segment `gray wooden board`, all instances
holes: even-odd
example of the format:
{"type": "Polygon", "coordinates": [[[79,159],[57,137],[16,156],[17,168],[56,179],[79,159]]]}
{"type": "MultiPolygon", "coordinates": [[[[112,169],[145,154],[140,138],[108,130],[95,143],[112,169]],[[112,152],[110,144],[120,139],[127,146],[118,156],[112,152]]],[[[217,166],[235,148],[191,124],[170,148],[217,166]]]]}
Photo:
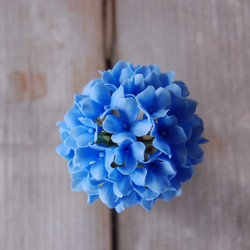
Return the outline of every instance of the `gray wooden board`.
{"type": "Polygon", "coordinates": [[[118,216],[119,234],[119,250],[133,249],[138,250],[156,249],[181,250],[205,250],[210,249],[221,250],[250,249],[250,190],[249,186],[250,174],[250,82],[249,72],[250,60],[250,1],[222,0],[213,0],[209,1],[191,0],[180,1],[172,0],[116,0],[116,54],[115,61],[123,59],[135,63],[146,64],[157,63],[163,71],[176,70],[176,79],[185,81],[188,85],[192,98],[199,102],[197,112],[203,118],[205,125],[205,136],[210,140],[210,144],[204,145],[205,157],[205,162],[196,167],[196,174],[190,182],[183,184],[183,194],[169,202],[158,201],[151,212],[147,212],[139,207],[128,209],[118,216]]]}
{"type": "MultiPolygon", "coordinates": [[[[211,142],[204,146],[205,162],[196,168],[196,174],[191,181],[183,185],[183,195],[169,202],[157,202],[150,213],[138,207],[128,209],[118,216],[119,249],[183,249],[205,250],[210,249],[250,249],[250,216],[249,212],[250,200],[250,192],[248,184],[250,177],[249,164],[250,126],[249,101],[250,95],[248,70],[250,63],[250,1],[216,0],[207,1],[193,0],[178,1],[170,0],[135,0],[115,0],[116,28],[115,34],[116,50],[114,61],[122,59],[143,64],[158,63],[163,71],[176,70],[176,79],[182,79],[188,84],[192,98],[199,101],[198,112],[205,122],[205,135],[211,142]]],[[[100,1],[83,0],[59,1],[1,0],[0,5],[0,136],[0,171],[0,249],[111,249],[110,218],[109,210],[99,202],[90,206],[86,206],[86,194],[70,192],[70,180],[65,164],[55,152],[55,147],[60,142],[54,122],[62,119],[65,112],[71,106],[73,93],[80,92],[85,83],[96,76],[97,69],[104,69],[104,37],[109,54],[112,53],[109,38],[112,28],[106,29],[108,35],[102,36],[102,9],[100,1]]],[[[106,16],[109,24],[112,17],[106,16]]],[[[110,6],[110,0],[105,3],[110,6]]]]}
{"type": "Polygon", "coordinates": [[[70,190],[70,179],[65,162],[56,154],[55,147],[61,142],[55,125],[56,121],[62,120],[66,110],[72,106],[73,98],[73,93],[80,93],[84,85],[93,78],[98,76],[97,69],[104,69],[102,34],[102,10],[101,1],[81,0],[64,1],[20,0],[1,0],[0,5],[0,112],[0,211],[0,249],[7,250],[16,249],[20,250],[91,249],[111,249],[110,226],[110,210],[99,202],[90,206],[86,204],[87,198],[83,192],[76,193],[70,190]]]}

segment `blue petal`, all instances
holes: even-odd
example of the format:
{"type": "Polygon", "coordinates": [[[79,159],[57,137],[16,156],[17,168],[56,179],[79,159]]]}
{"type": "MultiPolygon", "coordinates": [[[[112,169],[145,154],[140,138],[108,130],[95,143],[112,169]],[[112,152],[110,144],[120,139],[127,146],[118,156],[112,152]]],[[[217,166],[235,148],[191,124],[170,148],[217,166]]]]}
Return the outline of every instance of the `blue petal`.
{"type": "Polygon", "coordinates": [[[163,108],[168,109],[170,107],[171,101],[171,96],[168,90],[163,88],[158,88],[155,92],[156,97],[156,101],[155,106],[156,104],[156,109],[161,109],[163,108]]]}
{"type": "Polygon", "coordinates": [[[88,132],[88,128],[84,126],[76,126],[78,127],[74,127],[71,131],[71,135],[75,138],[76,138],[83,134],[88,132]]]}
{"type": "Polygon", "coordinates": [[[185,140],[189,141],[191,139],[192,135],[192,128],[191,127],[187,127],[185,130],[186,135],[187,139],[185,140]]]}
{"type": "Polygon", "coordinates": [[[137,94],[141,92],[145,87],[145,85],[144,78],[142,74],[136,74],[134,77],[134,92],[137,94]]]}
{"type": "Polygon", "coordinates": [[[118,199],[118,197],[114,194],[113,189],[113,184],[109,182],[105,182],[100,188],[99,186],[99,196],[102,202],[106,204],[108,203],[112,203],[117,201],[118,199]]]}
{"type": "Polygon", "coordinates": [[[82,124],[87,127],[91,128],[95,128],[95,123],[92,119],[84,118],[83,117],[79,119],[82,124]]]}
{"type": "Polygon", "coordinates": [[[74,103],[73,101],[74,105],[74,108],[80,109],[81,106],[81,102],[86,96],[79,94],[75,94],[74,97],[74,103]]]}
{"type": "Polygon", "coordinates": [[[98,83],[93,87],[92,87],[90,95],[90,98],[97,103],[98,103],[104,106],[110,104],[111,98],[110,92],[109,89],[106,88],[105,85],[98,83]]]}
{"type": "Polygon", "coordinates": [[[181,96],[181,88],[176,84],[173,83],[169,85],[166,87],[167,90],[172,91],[175,95],[180,96],[181,96]]]}
{"type": "Polygon", "coordinates": [[[115,150],[113,150],[109,148],[108,148],[105,153],[105,167],[107,172],[109,173],[114,169],[111,166],[112,161],[113,162],[115,154],[115,150]]]}
{"type": "Polygon", "coordinates": [[[156,73],[156,74],[158,77],[161,73],[160,67],[159,66],[155,64],[152,64],[148,66],[151,70],[152,72],[156,73]]]}
{"type": "Polygon", "coordinates": [[[193,127],[192,128],[192,135],[191,139],[193,139],[194,140],[199,138],[203,132],[203,130],[204,130],[202,125],[198,125],[193,127]]]}
{"type": "Polygon", "coordinates": [[[119,112],[122,118],[129,123],[131,123],[137,120],[140,111],[138,107],[137,108],[137,103],[134,98],[129,97],[127,98],[121,99],[119,105],[119,112]]]}
{"type": "Polygon", "coordinates": [[[91,91],[91,88],[98,82],[97,79],[93,79],[95,80],[92,80],[89,82],[87,84],[84,88],[82,92],[83,95],[85,96],[89,96],[91,91]]]}
{"type": "Polygon", "coordinates": [[[164,161],[162,162],[158,162],[157,164],[156,171],[164,175],[168,176],[169,180],[172,176],[173,178],[176,174],[176,170],[171,164],[169,161],[164,161]]]}
{"type": "Polygon", "coordinates": [[[57,153],[61,156],[67,160],[71,159],[74,155],[74,151],[70,149],[71,148],[65,146],[63,142],[62,144],[58,145],[56,148],[57,153]]]}
{"type": "Polygon", "coordinates": [[[96,150],[88,147],[89,148],[78,148],[75,152],[74,164],[78,164],[83,167],[87,166],[91,163],[95,162],[99,155],[99,151],[96,150]]]}
{"type": "Polygon", "coordinates": [[[83,180],[82,178],[77,178],[79,179],[73,179],[71,183],[71,189],[74,191],[82,191],[83,189],[83,188],[82,184],[83,180]]]}
{"type": "Polygon", "coordinates": [[[91,178],[90,173],[83,181],[83,190],[89,194],[96,195],[98,194],[98,184],[97,184],[91,180],[91,178]]]}
{"type": "Polygon", "coordinates": [[[175,196],[176,195],[177,196],[181,195],[182,190],[181,189],[181,185],[178,179],[175,177],[174,179],[170,180],[171,185],[171,189],[170,190],[174,189],[176,192],[175,196]]]}
{"type": "Polygon", "coordinates": [[[170,184],[169,180],[167,176],[162,174],[155,171],[148,171],[146,179],[146,186],[147,186],[153,191],[157,193],[162,193],[166,191],[169,188],[170,184]]]}
{"type": "Polygon", "coordinates": [[[110,72],[106,71],[104,71],[102,75],[102,81],[105,83],[109,83],[115,85],[117,88],[119,84],[118,81],[116,81],[112,74],[110,72]]]}
{"type": "Polygon", "coordinates": [[[105,87],[112,93],[117,90],[117,87],[115,85],[111,84],[105,83],[105,87]]]}
{"type": "Polygon", "coordinates": [[[114,77],[118,80],[120,77],[121,72],[123,69],[128,67],[128,63],[123,61],[118,61],[120,62],[116,63],[112,70],[112,73],[114,77]]]}
{"type": "Polygon", "coordinates": [[[169,143],[174,144],[179,144],[185,142],[187,138],[186,139],[186,135],[182,127],[178,126],[177,126],[170,128],[167,132],[167,136],[165,137],[169,143]]]}
{"type": "Polygon", "coordinates": [[[137,198],[136,192],[132,191],[129,195],[125,196],[122,198],[121,199],[122,203],[126,206],[124,207],[131,207],[137,205],[138,201],[138,196],[137,198]]]}
{"type": "Polygon", "coordinates": [[[58,122],[55,124],[59,127],[64,129],[64,131],[69,131],[69,129],[64,121],[60,122],[58,122]]]}
{"type": "Polygon", "coordinates": [[[162,73],[160,77],[161,78],[162,86],[163,87],[165,87],[171,84],[173,80],[175,73],[174,71],[169,71],[165,73],[162,73]]]}
{"type": "Polygon", "coordinates": [[[90,204],[91,204],[96,201],[99,197],[99,195],[88,195],[88,198],[87,203],[90,204]]]}
{"type": "Polygon", "coordinates": [[[71,189],[74,191],[82,191],[83,189],[82,183],[84,178],[87,176],[87,173],[84,171],[81,170],[73,173],[72,174],[72,178],[71,189]]]}
{"type": "Polygon", "coordinates": [[[126,168],[128,171],[128,173],[131,173],[136,169],[138,162],[131,154],[128,154],[125,160],[125,164],[126,168]]]}
{"type": "Polygon", "coordinates": [[[119,191],[121,195],[122,196],[118,196],[120,197],[125,196],[131,193],[133,189],[133,185],[130,177],[128,176],[126,176],[122,175],[121,178],[114,183],[114,188],[117,188],[119,191]]]}
{"type": "Polygon", "coordinates": [[[144,66],[140,66],[135,70],[135,74],[142,74],[145,78],[149,73],[150,75],[151,71],[148,67],[144,66]]]}
{"type": "Polygon", "coordinates": [[[176,190],[175,189],[171,189],[171,188],[165,192],[161,194],[160,193],[159,199],[166,201],[168,201],[172,199],[176,194],[176,190]]]}
{"type": "Polygon", "coordinates": [[[192,134],[191,138],[194,139],[198,139],[201,135],[203,132],[203,122],[200,117],[199,118],[196,114],[190,123],[189,126],[193,127],[192,128],[192,134]]]}
{"type": "Polygon", "coordinates": [[[111,101],[110,106],[114,108],[117,108],[118,110],[118,105],[120,100],[124,98],[124,89],[121,85],[113,94],[111,97],[111,101]]]}
{"type": "Polygon", "coordinates": [[[75,138],[76,138],[85,133],[88,132],[88,128],[84,126],[76,126],[78,127],[74,127],[71,131],[71,135],[75,138]]]}
{"type": "Polygon", "coordinates": [[[115,209],[117,213],[119,213],[125,210],[125,208],[123,204],[121,203],[119,203],[119,204],[115,206],[115,209]]]}
{"type": "Polygon", "coordinates": [[[125,154],[122,148],[118,147],[115,152],[116,152],[115,157],[115,162],[119,165],[123,165],[123,164],[125,161],[125,154]]]}
{"type": "Polygon", "coordinates": [[[172,157],[171,159],[175,164],[176,166],[180,167],[186,164],[187,160],[187,150],[185,146],[181,145],[172,145],[171,148],[172,153],[172,157]]]}
{"type": "Polygon", "coordinates": [[[136,141],[136,139],[135,135],[134,135],[130,132],[120,132],[122,133],[113,134],[111,137],[112,141],[116,143],[120,143],[119,144],[126,140],[135,141],[136,141]]]}
{"type": "Polygon", "coordinates": [[[175,71],[169,71],[167,72],[166,73],[166,74],[169,80],[169,84],[171,84],[173,80],[175,75],[175,71]]]}
{"type": "Polygon", "coordinates": [[[116,202],[115,200],[115,202],[106,204],[108,208],[112,209],[119,205],[120,201],[119,197],[116,202]]]}
{"type": "Polygon", "coordinates": [[[126,175],[131,175],[131,171],[126,168],[126,166],[120,166],[116,168],[121,174],[126,175]]]}
{"type": "Polygon", "coordinates": [[[195,110],[196,112],[197,102],[191,99],[189,99],[188,102],[188,106],[187,110],[183,111],[181,114],[177,116],[178,120],[178,121],[180,124],[184,124],[190,121],[191,121],[194,116],[195,110]]]}
{"type": "Polygon", "coordinates": [[[134,185],[134,190],[136,191],[138,195],[143,196],[143,195],[146,191],[147,189],[143,186],[139,186],[135,184],[134,185]]]}
{"type": "Polygon", "coordinates": [[[72,149],[76,149],[77,147],[75,139],[71,136],[68,136],[65,140],[64,142],[65,146],[66,146],[72,149]]]}
{"type": "Polygon", "coordinates": [[[81,169],[75,170],[75,167],[72,171],[71,178],[74,179],[80,179],[78,178],[82,179],[86,178],[88,174],[86,171],[81,169]]]}
{"type": "Polygon", "coordinates": [[[155,200],[159,195],[159,193],[155,192],[151,191],[153,190],[147,189],[145,193],[144,194],[144,199],[148,201],[153,200],[155,200]]]}
{"type": "Polygon", "coordinates": [[[167,114],[168,110],[166,109],[161,109],[157,111],[153,113],[152,113],[150,118],[152,118],[150,119],[151,121],[153,117],[154,118],[159,118],[163,117],[167,114]]]}
{"type": "Polygon", "coordinates": [[[122,84],[122,86],[124,89],[124,94],[126,95],[135,93],[134,92],[134,83],[129,79],[125,80],[124,80],[122,84]]]}
{"type": "Polygon", "coordinates": [[[118,116],[111,114],[112,115],[107,115],[107,116],[102,125],[104,130],[109,133],[118,133],[123,131],[123,121],[118,116]]]}
{"type": "Polygon", "coordinates": [[[152,145],[153,143],[153,146],[163,152],[167,155],[171,157],[172,156],[171,151],[169,144],[165,141],[163,137],[159,136],[154,139],[152,145]]]}
{"type": "Polygon", "coordinates": [[[155,98],[156,98],[155,94],[155,90],[153,86],[148,86],[144,91],[137,95],[136,99],[139,104],[144,108],[148,110],[148,109],[154,105],[155,98]]]}
{"type": "Polygon", "coordinates": [[[197,139],[197,143],[200,144],[208,143],[210,141],[208,139],[201,137],[197,139]]]}
{"type": "Polygon", "coordinates": [[[156,89],[160,87],[161,87],[161,83],[157,75],[153,72],[149,74],[145,77],[145,82],[146,86],[150,86],[149,85],[154,87],[156,89]]]}
{"type": "Polygon", "coordinates": [[[124,68],[121,72],[119,79],[120,84],[123,84],[124,81],[130,79],[132,77],[133,73],[130,69],[126,68],[124,68]]]}
{"type": "Polygon", "coordinates": [[[185,182],[189,180],[195,173],[195,171],[193,167],[191,166],[193,165],[187,165],[182,167],[181,167],[177,169],[177,173],[176,178],[181,182],[185,182]]]}
{"type": "Polygon", "coordinates": [[[119,189],[118,190],[118,186],[117,186],[115,181],[114,180],[113,190],[114,194],[118,197],[120,198],[124,196],[123,195],[119,189]]]}
{"type": "Polygon", "coordinates": [[[92,164],[90,172],[93,177],[97,180],[99,180],[103,179],[107,177],[107,172],[104,165],[104,159],[100,158],[98,158],[96,162],[92,164]]]}
{"type": "Polygon", "coordinates": [[[203,159],[203,152],[201,148],[199,147],[198,143],[192,142],[188,142],[186,145],[188,152],[188,156],[192,159],[196,161],[194,162],[192,163],[195,164],[200,163],[203,159]]]}
{"type": "Polygon", "coordinates": [[[134,143],[130,146],[131,153],[133,157],[134,158],[139,161],[143,161],[144,159],[144,154],[146,147],[142,142],[139,141],[134,143]]]}
{"type": "Polygon", "coordinates": [[[173,114],[177,117],[179,125],[180,124],[185,124],[189,122],[193,119],[197,104],[197,102],[193,100],[171,95],[172,101],[172,103],[169,114],[173,114]]]}
{"type": "Polygon", "coordinates": [[[77,109],[73,108],[69,110],[68,110],[64,117],[65,123],[67,127],[71,129],[72,128],[76,126],[82,125],[81,124],[78,118],[82,117],[82,115],[77,109]]]}
{"type": "Polygon", "coordinates": [[[136,121],[130,125],[130,130],[135,136],[140,137],[144,135],[148,134],[149,130],[150,131],[152,127],[151,121],[150,123],[149,121],[145,119],[141,119],[141,120],[136,121]]]}
{"type": "Polygon", "coordinates": [[[69,174],[71,175],[73,167],[73,161],[71,160],[69,160],[67,165],[68,167],[69,174]]]}
{"type": "Polygon", "coordinates": [[[174,126],[177,124],[177,120],[175,116],[170,116],[166,115],[166,116],[159,119],[158,120],[158,126],[160,130],[165,130],[174,126]]]}
{"type": "Polygon", "coordinates": [[[147,169],[145,168],[136,168],[134,172],[131,174],[130,175],[131,178],[134,183],[139,186],[144,186],[145,184],[145,180],[147,173],[147,169]]]}
{"type": "Polygon", "coordinates": [[[182,97],[186,97],[190,94],[189,93],[188,89],[184,82],[180,81],[175,81],[174,83],[178,85],[181,89],[181,95],[182,97]]]}
{"type": "Polygon", "coordinates": [[[114,183],[115,182],[121,177],[121,174],[118,170],[118,168],[113,168],[113,171],[110,172],[108,176],[110,182],[114,183]]]}
{"type": "Polygon", "coordinates": [[[59,129],[59,133],[62,134],[63,133],[67,133],[68,134],[69,133],[69,129],[65,130],[64,128],[60,127],[59,129]]]}
{"type": "Polygon", "coordinates": [[[77,138],[76,143],[78,147],[88,147],[90,143],[92,143],[94,139],[94,134],[84,133],[86,134],[83,134],[77,138]]]}
{"type": "Polygon", "coordinates": [[[151,210],[153,205],[154,205],[155,200],[152,200],[148,201],[144,199],[142,199],[140,203],[142,207],[148,211],[150,211],[151,210]]]}
{"type": "Polygon", "coordinates": [[[88,98],[83,102],[81,110],[85,117],[92,119],[96,119],[104,110],[103,106],[95,102],[88,98]]]}

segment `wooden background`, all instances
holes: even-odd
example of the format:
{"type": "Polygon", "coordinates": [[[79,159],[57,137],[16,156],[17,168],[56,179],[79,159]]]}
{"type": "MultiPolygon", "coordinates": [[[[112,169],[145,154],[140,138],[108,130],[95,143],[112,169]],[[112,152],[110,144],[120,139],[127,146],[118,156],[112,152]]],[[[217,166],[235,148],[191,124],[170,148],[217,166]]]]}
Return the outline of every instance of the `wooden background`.
{"type": "Polygon", "coordinates": [[[86,250],[113,249],[125,250],[129,249],[142,250],[158,249],[163,250],[246,250],[250,249],[250,152],[250,0],[73,0],[0,0],[0,186],[0,250],[51,250],[82,249],[86,250]],[[106,69],[107,61],[113,64],[120,59],[148,65],[146,64],[157,63],[163,71],[176,70],[176,79],[182,79],[188,84],[192,97],[199,102],[198,113],[205,121],[205,135],[211,142],[204,146],[205,162],[196,167],[196,174],[192,180],[183,185],[183,195],[169,202],[157,202],[150,213],[139,207],[130,208],[117,216],[116,241],[112,229],[112,218],[110,210],[99,202],[90,206],[86,204],[86,196],[83,192],[78,193],[70,191],[70,179],[65,164],[55,152],[55,147],[60,141],[55,123],[63,118],[64,112],[72,106],[73,93],[80,92],[89,80],[98,76],[97,69],[106,69]]]}

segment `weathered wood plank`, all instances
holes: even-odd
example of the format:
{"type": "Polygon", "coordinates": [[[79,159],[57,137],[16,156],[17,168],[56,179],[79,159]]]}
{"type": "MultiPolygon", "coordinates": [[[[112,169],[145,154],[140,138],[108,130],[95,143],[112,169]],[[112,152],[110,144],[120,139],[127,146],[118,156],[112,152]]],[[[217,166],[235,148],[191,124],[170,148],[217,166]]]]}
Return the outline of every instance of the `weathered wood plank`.
{"type": "Polygon", "coordinates": [[[73,93],[81,91],[85,83],[97,76],[97,69],[104,69],[102,38],[102,20],[101,1],[81,0],[64,1],[16,0],[10,1],[4,0],[0,2],[0,94],[0,148],[1,173],[0,178],[0,219],[1,223],[0,232],[0,249],[10,250],[17,249],[23,250],[46,249],[110,249],[111,245],[110,232],[110,211],[99,202],[90,206],[86,204],[87,200],[83,192],[75,193],[70,190],[70,178],[68,174],[66,165],[56,153],[55,148],[60,142],[55,122],[62,119],[67,109],[71,107],[73,99],[73,93]]]}
{"type": "Polygon", "coordinates": [[[208,1],[190,0],[180,1],[170,0],[166,1],[162,0],[152,1],[116,0],[116,19],[117,31],[116,60],[122,59],[136,63],[145,64],[156,63],[160,65],[163,70],[176,70],[176,79],[182,79],[188,84],[192,98],[199,101],[198,112],[205,121],[205,136],[210,140],[209,144],[204,146],[205,154],[205,162],[196,168],[197,172],[191,181],[183,185],[183,195],[169,202],[157,202],[151,212],[143,211],[140,207],[128,209],[118,216],[119,224],[119,249],[134,249],[138,250],[157,249],[189,250],[224,249],[230,250],[239,249],[250,250],[250,216],[249,212],[250,202],[250,192],[249,185],[250,173],[249,169],[250,157],[249,151],[250,141],[250,84],[249,70],[250,60],[250,1],[238,1],[216,0],[208,1]]]}

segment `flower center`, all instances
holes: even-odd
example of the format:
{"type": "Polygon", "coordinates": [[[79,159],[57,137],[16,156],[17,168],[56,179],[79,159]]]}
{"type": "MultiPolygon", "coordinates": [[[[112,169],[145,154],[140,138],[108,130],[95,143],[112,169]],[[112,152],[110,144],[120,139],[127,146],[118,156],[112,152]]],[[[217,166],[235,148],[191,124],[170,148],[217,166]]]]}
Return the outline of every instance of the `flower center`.
{"type": "Polygon", "coordinates": [[[166,136],[167,134],[167,132],[166,131],[162,131],[160,132],[162,136],[166,136]]]}
{"type": "Polygon", "coordinates": [[[127,123],[123,123],[123,127],[126,131],[128,128],[128,124],[127,123]]]}
{"type": "Polygon", "coordinates": [[[153,170],[156,169],[156,165],[154,164],[153,164],[150,166],[153,170]]]}
{"type": "Polygon", "coordinates": [[[89,128],[88,131],[89,134],[93,134],[95,132],[93,128],[89,128]]]}
{"type": "Polygon", "coordinates": [[[99,158],[100,156],[101,158],[105,156],[105,153],[104,152],[100,152],[99,154],[99,158]]]}
{"type": "Polygon", "coordinates": [[[129,148],[128,150],[127,148],[125,151],[126,154],[129,154],[130,152],[129,148]]]}

